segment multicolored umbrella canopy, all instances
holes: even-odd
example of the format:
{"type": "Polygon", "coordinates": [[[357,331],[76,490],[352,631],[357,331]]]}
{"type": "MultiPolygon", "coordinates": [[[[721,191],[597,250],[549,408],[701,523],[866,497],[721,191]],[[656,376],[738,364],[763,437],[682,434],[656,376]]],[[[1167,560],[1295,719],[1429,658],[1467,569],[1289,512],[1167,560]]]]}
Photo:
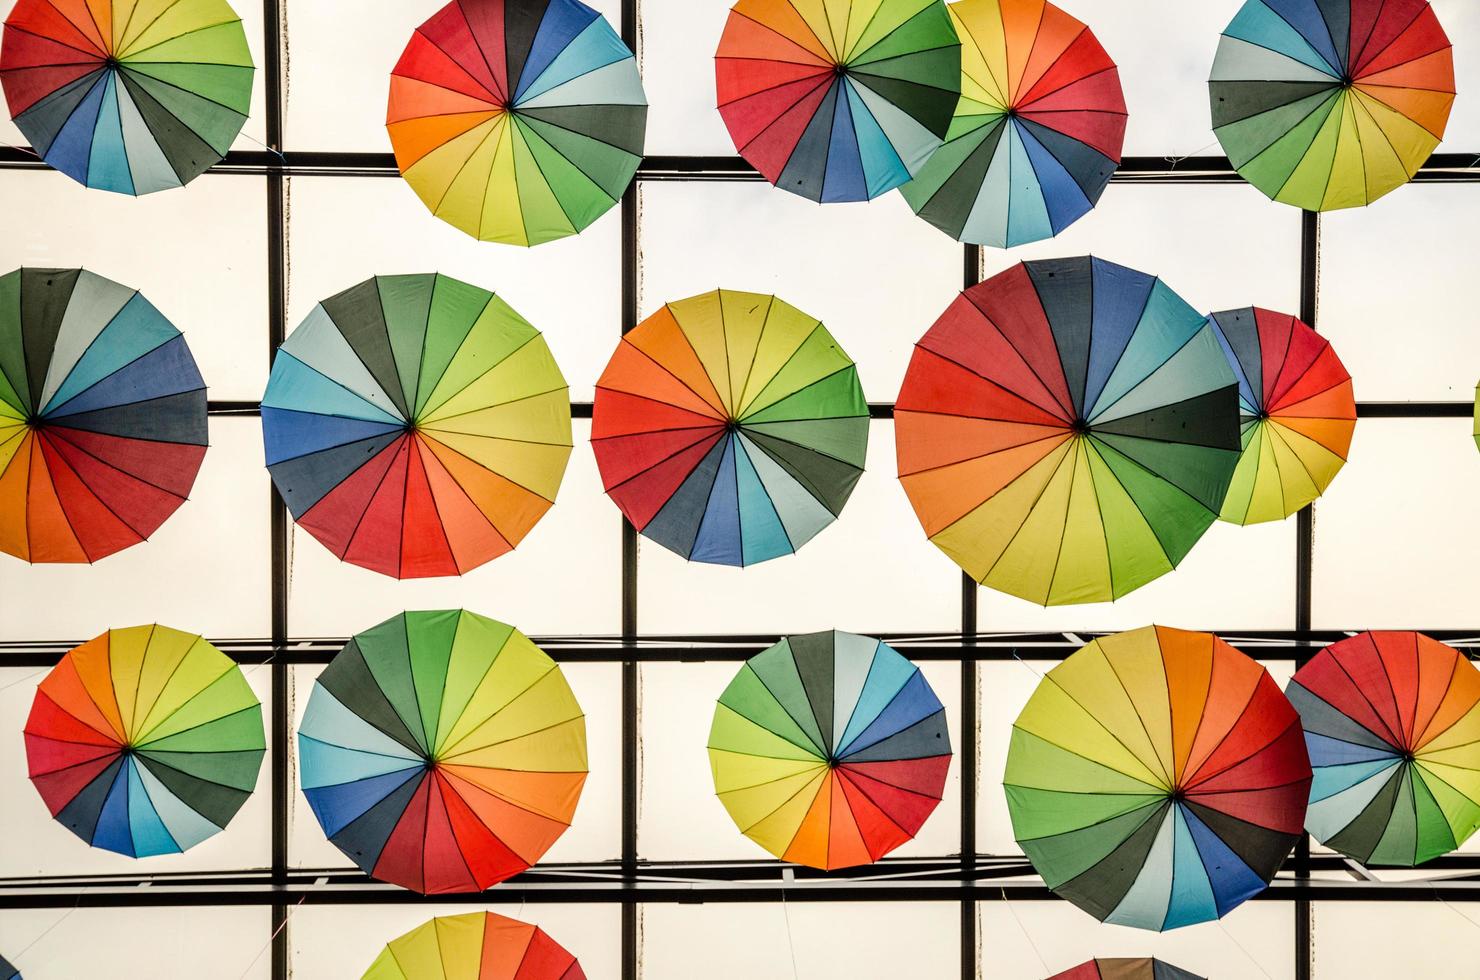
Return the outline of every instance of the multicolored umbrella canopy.
{"type": "Polygon", "coordinates": [[[1210,634],[1149,627],[1095,640],[1046,674],[1013,726],[1004,783],[1015,836],[1049,888],[1102,921],[1158,931],[1216,919],[1264,889],[1301,834],[1312,773],[1296,712],[1261,666],[1210,634]]]}
{"type": "Polygon", "coordinates": [[[1213,129],[1233,165],[1252,184],[1273,200],[1316,212],[1365,205],[1409,181],[1443,137],[1456,89],[1450,43],[1427,0],[1247,0],[1220,39],[1210,81],[1213,129]]]}
{"type": "Polygon", "coordinates": [[[1126,108],[1116,67],[1087,26],[1044,0],[962,0],[948,5],[957,33],[968,42],[962,46],[962,95],[944,145],[901,191],[916,213],[959,241],[1005,248],[1053,237],[1094,207],[1119,162],[1126,124],[1126,108]]]}
{"type": "Polygon", "coordinates": [[[793,553],[839,515],[864,468],[870,415],[853,363],[819,321],[773,296],[720,290],[668,304],[626,335],[597,384],[591,438],[607,492],[641,534],[692,561],[742,566],[793,553]]]}
{"type": "Polygon", "coordinates": [[[715,57],[719,110],[738,151],[775,186],[823,203],[870,200],[906,182],[918,173],[947,136],[961,90],[961,47],[943,1],[929,0],[740,0],[732,9],[715,57]]]}
{"type": "Polygon", "coordinates": [[[577,0],[454,0],[416,30],[392,73],[386,122],[400,172],[432,213],[479,240],[531,246],[579,233],[613,206],[623,194],[643,156],[647,103],[633,54],[599,13],[577,0]]]}
{"type": "Polygon", "coordinates": [[[206,389],[184,337],[139,292],[81,269],[21,269],[0,277],[0,551],[34,563],[91,563],[149,538],[187,498],[208,446],[206,389]]]}
{"type": "Polygon", "coordinates": [[[481,891],[532,866],[569,826],[587,774],[585,720],[563,674],[550,658],[513,627],[464,611],[406,612],[352,638],[316,680],[298,736],[300,779],[304,794],[328,838],[368,875],[422,893],[468,893],[481,891]]]}
{"type": "Polygon", "coordinates": [[[343,560],[399,579],[462,574],[513,549],[553,504],[573,445],[567,385],[541,334],[494,294],[443,275],[377,276],[320,303],[279,349],[261,405],[267,464],[277,488],[297,523],[343,560]]]}
{"type": "Polygon", "coordinates": [[[18,969],[2,956],[0,956],[0,980],[21,980],[21,975],[18,969]]]}
{"type": "Polygon", "coordinates": [[[1296,673],[1286,693],[1299,712],[1315,776],[1305,826],[1321,843],[1365,864],[1413,866],[1456,849],[1480,826],[1480,673],[1461,652],[1419,633],[1375,631],[1348,638],[1326,647],[1296,673]]]}
{"type": "Polygon", "coordinates": [[[1053,976],[1050,980],[1204,980],[1208,979],[1150,957],[1144,958],[1098,958],[1053,976]]]}
{"type": "Polygon", "coordinates": [[[749,660],[719,698],[708,743],[716,793],[741,832],[783,861],[831,870],[874,862],[913,837],[940,801],[952,754],[944,710],[921,671],[883,641],[834,631],[788,637],[749,660]]]}
{"type": "Polygon", "coordinates": [[[899,475],[928,537],[978,582],[1046,606],[1117,599],[1176,567],[1218,515],[1239,457],[1237,383],[1211,325],[1158,279],[1099,259],[1084,257],[1022,263],[963,293],[918,343],[895,407],[899,475]]]}
{"type": "Polygon", "coordinates": [[[15,124],[47,163],[87,186],[134,196],[185,185],[223,158],[248,118],[254,67],[240,19],[224,0],[18,0],[7,20],[0,56],[0,78],[15,124]]]}
{"type": "Polygon", "coordinates": [[[538,927],[489,912],[435,918],[390,942],[361,980],[585,980],[585,975],[575,958],[538,927]]]}
{"type": "Polygon", "coordinates": [[[1321,496],[1345,463],[1356,421],[1356,409],[1350,376],[1328,341],[1293,316],[1251,307],[1211,314],[1210,318],[1238,379],[1243,450],[1219,518],[1240,525],[1283,520],[1321,496]]]}
{"type": "Polygon", "coordinates": [[[237,665],[201,637],[156,625],[113,630],[68,652],[40,684],[25,728],[29,776],[55,819],[92,846],[135,857],[183,852],[224,829],[254,789],[265,745],[260,705],[237,665]]]}

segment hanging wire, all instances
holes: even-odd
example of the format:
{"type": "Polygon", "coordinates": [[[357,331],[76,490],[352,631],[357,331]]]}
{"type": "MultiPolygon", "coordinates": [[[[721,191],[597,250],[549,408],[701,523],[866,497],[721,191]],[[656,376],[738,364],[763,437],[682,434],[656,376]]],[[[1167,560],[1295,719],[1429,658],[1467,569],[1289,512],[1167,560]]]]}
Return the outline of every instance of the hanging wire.
{"type": "Polygon", "coordinates": [[[79,909],[82,898],[88,890],[85,886],[79,893],[73,906],[67,910],[29,943],[15,953],[15,957],[18,961],[25,953],[38,944],[49,934],[75,913],[79,909]]]}
{"type": "Polygon", "coordinates": [[[791,868],[784,868],[782,872],[781,902],[785,926],[792,973],[792,980],[799,980],[799,975],[789,910],[786,898],[787,887],[794,881],[794,874],[791,868]]]}
{"type": "Polygon", "coordinates": [[[259,949],[237,980],[245,980],[250,974],[252,969],[287,926],[293,914],[307,899],[305,894],[292,906],[287,909],[282,922],[272,932],[267,942],[259,949]]]}
{"type": "Polygon", "coordinates": [[[1000,888],[1002,900],[1020,931],[1028,943],[1043,970],[1047,972],[1052,972],[1041,951],[1022,921],[1006,894],[1005,887],[1000,888]]]}
{"type": "Polygon", "coordinates": [[[1205,145],[1185,154],[1174,156],[1170,154],[1162,157],[1169,164],[1168,170],[1173,172],[1180,163],[1199,155],[1205,151],[1219,145],[1217,139],[1205,145]]]}
{"type": "Polygon", "coordinates": [[[1227,930],[1221,919],[1214,920],[1219,929],[1260,972],[1269,980],[1273,980],[1272,976],[1241,942],[1227,930]]]}

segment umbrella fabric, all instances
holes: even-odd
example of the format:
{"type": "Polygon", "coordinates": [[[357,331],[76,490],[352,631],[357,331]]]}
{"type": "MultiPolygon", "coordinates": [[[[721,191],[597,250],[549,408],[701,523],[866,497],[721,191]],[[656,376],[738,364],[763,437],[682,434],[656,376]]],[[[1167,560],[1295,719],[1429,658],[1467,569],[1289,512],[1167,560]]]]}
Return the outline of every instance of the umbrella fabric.
{"type": "Polygon", "coordinates": [[[1461,652],[1419,633],[1373,631],[1328,646],[1296,673],[1286,693],[1300,715],[1315,776],[1305,827],[1323,844],[1365,864],[1413,866],[1457,849],[1480,825],[1480,673],[1461,652]]]}
{"type": "Polygon", "coordinates": [[[1261,666],[1210,634],[1149,627],[1093,641],[1046,674],[1013,726],[1004,781],[1015,837],[1050,889],[1102,921],[1158,931],[1216,919],[1264,889],[1301,835],[1311,774],[1297,713],[1261,666]]]}
{"type": "Polygon", "coordinates": [[[1239,455],[1237,385],[1211,325],[1158,279],[1102,260],[1087,257],[1022,263],[963,293],[917,344],[895,408],[899,475],[928,537],[979,583],[1045,605],[1112,600],[1123,596],[1177,566],[1220,511],[1239,455]]]}
{"type": "Polygon", "coordinates": [[[668,304],[625,336],[596,387],[591,438],[606,490],[641,534],[689,560],[740,567],[793,553],[838,516],[864,468],[870,417],[853,363],[817,320],[772,296],[721,290],[668,304]]]}
{"type": "Polygon", "coordinates": [[[81,269],[21,269],[0,277],[0,551],[35,563],[91,563],[149,538],[188,497],[208,443],[206,388],[183,336],[140,293],[81,269]]]}
{"type": "Polygon", "coordinates": [[[390,942],[361,980],[585,980],[585,974],[573,956],[536,926],[486,911],[454,916],[437,917],[390,942]]]}
{"type": "Polygon", "coordinates": [[[352,638],[316,681],[297,738],[302,789],[326,836],[368,875],[422,893],[476,893],[533,865],[569,826],[587,774],[585,719],[561,671],[547,655],[512,627],[465,611],[406,612],[352,638]]]}
{"type": "Polygon", "coordinates": [[[21,980],[21,975],[18,969],[2,956],[0,956],[0,980],[21,980]]]}
{"type": "Polygon", "coordinates": [[[1208,979],[1153,958],[1098,958],[1053,976],[1050,980],[1206,980],[1208,979]]]}
{"type": "Polygon", "coordinates": [[[788,637],[748,661],[718,700],[708,745],[716,793],[741,832],[781,860],[829,870],[872,863],[912,838],[939,802],[952,756],[944,710],[921,671],[888,645],[872,638],[834,631],[788,637]]]}
{"type": "Polygon", "coordinates": [[[578,0],[454,0],[416,30],[392,73],[386,124],[401,174],[433,214],[480,240],[532,246],[578,233],[611,208],[624,193],[643,155],[647,107],[635,57],[602,16],[578,0]]]}
{"type": "Polygon", "coordinates": [[[320,303],[279,349],[261,405],[266,461],[278,491],[298,524],[344,561],[399,578],[460,575],[513,549],[553,504],[572,448],[567,385],[541,334],[494,294],[443,275],[378,276],[320,303]]]}
{"type": "Polygon", "coordinates": [[[1119,162],[1126,123],[1126,109],[1117,69],[1087,26],[1043,0],[961,0],[948,6],[958,34],[969,42],[962,47],[962,94],[944,144],[902,192],[916,213],[959,241],[1005,248],[1053,237],[1094,207],[1119,162]]]}
{"type": "Polygon", "coordinates": [[[1209,84],[1214,131],[1235,169],[1268,197],[1312,212],[1364,206],[1409,181],[1442,139],[1456,91],[1450,43],[1427,1],[1375,2],[1370,0],[1247,0],[1221,36],[1209,84]]]}
{"type": "Polygon", "coordinates": [[[30,778],[54,818],[90,845],[134,857],[183,852],[225,828],[255,788],[265,744],[260,705],[237,665],[201,637],[156,625],[113,630],[68,652],[40,684],[24,730],[30,778]]]}
{"type": "Polygon", "coordinates": [[[773,184],[816,202],[869,201],[916,176],[947,135],[961,90],[961,47],[942,0],[741,0],[733,6],[716,54],[718,107],[738,151],[773,184]]]}
{"type": "Polygon", "coordinates": [[[15,123],[46,163],[87,186],[134,196],[185,185],[224,157],[248,117],[254,68],[240,19],[223,0],[18,0],[7,20],[0,56],[0,79],[15,123]]]}

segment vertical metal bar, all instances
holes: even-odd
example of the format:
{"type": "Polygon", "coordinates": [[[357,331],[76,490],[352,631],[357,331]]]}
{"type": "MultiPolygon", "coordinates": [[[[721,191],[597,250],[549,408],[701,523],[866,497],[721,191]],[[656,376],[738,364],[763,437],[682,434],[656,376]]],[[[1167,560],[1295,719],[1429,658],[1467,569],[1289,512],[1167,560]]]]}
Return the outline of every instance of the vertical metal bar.
{"type": "MultiPolygon", "coordinates": [[[[1301,510],[1297,515],[1296,592],[1295,627],[1303,637],[1312,629],[1314,519],[1313,504],[1301,510]]],[[[1300,318],[1315,329],[1317,325],[1320,230],[1320,217],[1318,212],[1304,211],[1302,215],[1301,248],[1300,318]]],[[[1297,892],[1295,907],[1295,980],[1311,980],[1313,952],[1312,941],[1313,927],[1311,902],[1304,892],[1297,892]]],[[[1303,834],[1295,850],[1295,877],[1304,880],[1310,878],[1310,837],[1303,834]]],[[[1297,649],[1296,660],[1297,669],[1310,660],[1306,642],[1303,638],[1297,649]]]]}
{"type": "MultiPolygon", "coordinates": [[[[639,788],[639,676],[635,645],[638,629],[638,598],[637,531],[624,517],[621,534],[621,628],[624,652],[621,668],[622,755],[621,822],[621,867],[626,888],[621,909],[621,980],[637,980],[639,969],[639,910],[634,889],[638,855],[637,822],[639,788]]],[[[634,179],[624,194],[620,206],[621,228],[621,331],[623,336],[637,326],[639,282],[638,241],[638,182],[634,179]]],[[[642,63],[639,39],[639,0],[621,0],[621,38],[642,63]]]]}
{"type": "MultiPolygon", "coordinates": [[[[977,848],[976,824],[979,769],[978,740],[978,663],[974,657],[963,657],[960,665],[961,677],[961,872],[964,886],[960,912],[960,966],[962,980],[977,980],[978,921],[975,896],[969,883],[974,873],[977,848]]],[[[969,647],[975,644],[979,627],[978,616],[979,585],[971,576],[963,572],[961,576],[961,630],[964,646],[969,647]]],[[[981,246],[966,245],[964,249],[963,286],[969,289],[981,280],[981,246]]]]}

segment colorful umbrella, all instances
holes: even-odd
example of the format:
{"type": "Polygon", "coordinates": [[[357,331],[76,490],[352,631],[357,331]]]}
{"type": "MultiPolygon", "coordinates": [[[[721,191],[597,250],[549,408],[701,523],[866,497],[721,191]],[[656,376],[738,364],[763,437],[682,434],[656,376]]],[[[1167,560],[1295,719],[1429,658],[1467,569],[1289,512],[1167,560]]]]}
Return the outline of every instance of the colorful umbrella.
{"type": "Polygon", "coordinates": [[[1004,781],[1015,837],[1050,889],[1104,922],[1162,931],[1215,919],[1264,889],[1301,834],[1311,773],[1297,714],[1261,666],[1210,634],[1151,627],[1094,640],[1047,674],[1014,724],[1004,781]]]}
{"type": "Polygon", "coordinates": [[[962,95],[944,145],[901,191],[916,213],[957,240],[1006,248],[1052,237],[1092,209],[1119,163],[1126,122],[1126,109],[1117,69],[1087,26],[1043,0],[961,0],[948,6],[958,34],[971,43],[963,44],[962,95]]]}
{"type": "Polygon", "coordinates": [[[1210,82],[1213,129],[1235,169],[1268,197],[1312,212],[1367,205],[1410,180],[1443,137],[1455,91],[1451,44],[1426,0],[1248,0],[1221,36],[1210,82]]]}
{"type": "Polygon", "coordinates": [[[30,777],[54,818],[90,845],[134,857],[183,852],[225,828],[255,787],[265,744],[260,706],[238,666],[203,638],[158,625],[113,630],[69,651],[40,684],[24,729],[30,777]]]}
{"type": "Polygon", "coordinates": [[[1049,980],[1206,980],[1208,979],[1153,958],[1098,958],[1056,975],[1049,980]]]}
{"type": "Polygon", "coordinates": [[[585,975],[575,958],[536,926],[489,912],[435,918],[390,942],[361,980],[585,980],[585,975]]]}
{"type": "Polygon", "coordinates": [[[423,893],[480,892],[534,864],[569,826],[587,774],[585,719],[561,671],[543,651],[512,627],[465,611],[406,612],[352,638],[317,679],[298,736],[301,785],[327,837],[368,875],[423,893]]]}
{"type": "Polygon", "coordinates": [[[83,270],[22,269],[0,277],[0,550],[30,562],[93,562],[147,539],[184,502],[193,485],[208,443],[206,389],[184,338],[140,293],[83,270]]]}
{"type": "Polygon", "coordinates": [[[939,0],[740,0],[732,9],[715,57],[719,110],[738,151],[774,185],[823,203],[870,200],[904,183],[919,172],[947,135],[961,90],[961,49],[944,3],[939,0]]]}
{"type": "Polygon", "coordinates": [[[1237,383],[1211,326],[1160,280],[1099,259],[1086,257],[1022,263],[963,293],[918,343],[895,408],[900,478],[930,539],[975,579],[995,589],[1046,605],[1112,600],[1174,569],[1218,514],[1239,456],[1237,383]]]}
{"type": "Polygon", "coordinates": [[[839,515],[864,468],[870,415],[852,362],[820,322],[774,297],[724,289],[668,304],[625,336],[596,387],[591,438],[606,489],[628,520],[647,537],[689,560],[741,566],[793,553],[839,515]]]}
{"type": "Polygon", "coordinates": [[[1345,639],[1325,648],[1296,673],[1286,693],[1300,715],[1315,776],[1305,827],[1322,843],[1365,864],[1413,866],[1458,848],[1480,825],[1480,672],[1457,650],[1418,633],[1376,631],[1345,639]]]}
{"type": "Polygon", "coordinates": [[[646,100],[633,54],[600,14],[576,0],[454,0],[416,30],[392,73],[387,124],[400,172],[433,214],[480,240],[531,246],[578,233],[611,208],[624,193],[642,158],[646,120],[646,100]]]}
{"type": "Polygon", "coordinates": [[[781,860],[829,870],[871,863],[912,838],[939,802],[952,755],[944,710],[920,670],[888,645],[872,638],[834,631],[788,637],[747,661],[718,700],[708,745],[716,792],[740,831],[781,860]]]}
{"type": "Polygon", "coordinates": [[[320,303],[280,348],[261,405],[267,464],[278,490],[298,524],[344,561],[400,578],[462,574],[513,549],[553,504],[572,448],[567,385],[541,334],[492,293],[439,274],[373,278],[320,303]]]}
{"type": "Polygon", "coordinates": [[[1219,518],[1240,525],[1283,520],[1321,496],[1345,463],[1357,417],[1351,379],[1329,342],[1296,317],[1257,308],[1246,308],[1213,314],[1211,320],[1238,380],[1243,450],[1219,518]]]}

